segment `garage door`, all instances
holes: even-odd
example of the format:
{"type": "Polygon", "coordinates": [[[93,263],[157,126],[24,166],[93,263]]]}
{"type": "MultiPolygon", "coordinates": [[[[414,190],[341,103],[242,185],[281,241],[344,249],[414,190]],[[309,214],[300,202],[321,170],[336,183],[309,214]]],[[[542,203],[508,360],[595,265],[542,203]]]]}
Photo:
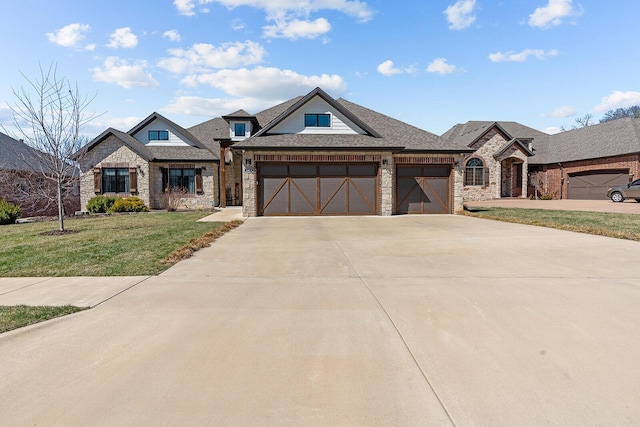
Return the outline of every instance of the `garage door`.
{"type": "Polygon", "coordinates": [[[377,215],[378,177],[378,163],[348,164],[304,164],[260,164],[258,168],[259,178],[259,215],[377,215]]]}
{"type": "Polygon", "coordinates": [[[629,181],[629,177],[628,170],[614,170],[604,171],[601,170],[597,171],[589,171],[573,174],[569,174],[568,187],[568,193],[567,197],[570,199],[587,199],[591,200],[606,199],[606,192],[609,187],[617,185],[626,185],[629,181]]]}
{"type": "Polygon", "coordinates": [[[451,213],[450,193],[450,166],[398,166],[396,177],[396,213],[401,214],[423,214],[427,213],[436,214],[451,213]]]}

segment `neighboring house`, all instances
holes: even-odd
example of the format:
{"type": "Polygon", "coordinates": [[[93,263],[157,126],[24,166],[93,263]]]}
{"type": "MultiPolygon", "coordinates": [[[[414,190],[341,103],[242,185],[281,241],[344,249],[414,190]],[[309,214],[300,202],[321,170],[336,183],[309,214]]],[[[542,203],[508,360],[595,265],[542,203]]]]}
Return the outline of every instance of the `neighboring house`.
{"type": "MultiPolygon", "coordinates": [[[[43,160],[45,154],[38,152],[24,143],[0,132],[0,190],[0,197],[21,207],[21,217],[58,215],[58,208],[55,200],[57,193],[55,182],[47,179],[47,167],[43,160]]],[[[66,214],[73,214],[80,209],[79,186],[70,179],[68,189],[63,196],[64,209],[66,214]]]]}
{"type": "Polygon", "coordinates": [[[533,183],[535,177],[543,194],[548,194],[557,199],[606,199],[607,189],[614,185],[627,184],[640,174],[640,119],[623,118],[599,124],[550,135],[514,122],[473,121],[455,126],[441,136],[452,142],[474,148],[475,152],[464,160],[465,177],[464,200],[485,200],[502,197],[530,197],[534,191],[533,183]]]}
{"type": "Polygon", "coordinates": [[[218,199],[219,149],[213,140],[201,141],[183,128],[157,113],[153,113],[126,133],[110,128],[88,143],[77,155],[81,170],[81,204],[86,209],[87,201],[97,195],[106,195],[126,197],[139,196],[146,205],[154,209],[166,208],[170,197],[180,198],[179,205],[186,208],[195,209],[211,208],[218,199]]]}

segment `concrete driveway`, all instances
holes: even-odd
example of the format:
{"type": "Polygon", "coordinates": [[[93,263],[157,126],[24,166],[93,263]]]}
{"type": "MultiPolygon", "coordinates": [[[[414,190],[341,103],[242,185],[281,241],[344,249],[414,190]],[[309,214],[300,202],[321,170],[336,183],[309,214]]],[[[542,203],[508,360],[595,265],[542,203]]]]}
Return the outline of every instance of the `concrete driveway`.
{"type": "Polygon", "coordinates": [[[225,425],[352,425],[463,426],[564,425],[640,425],[640,273],[634,267],[639,243],[460,216],[406,216],[387,218],[252,218],[191,259],[140,283],[95,308],[29,328],[0,335],[0,419],[4,425],[225,425]]]}

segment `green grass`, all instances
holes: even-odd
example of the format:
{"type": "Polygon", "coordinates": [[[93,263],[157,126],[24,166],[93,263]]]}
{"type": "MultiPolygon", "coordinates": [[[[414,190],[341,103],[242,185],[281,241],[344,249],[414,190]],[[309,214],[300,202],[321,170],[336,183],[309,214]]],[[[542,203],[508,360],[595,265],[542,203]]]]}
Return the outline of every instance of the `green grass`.
{"type": "Polygon", "coordinates": [[[6,332],[15,329],[54,318],[84,310],[85,308],[76,307],[67,305],[58,307],[46,306],[30,306],[20,305],[18,306],[0,306],[0,333],[6,332]]]}
{"type": "Polygon", "coordinates": [[[640,215],[576,211],[510,208],[496,208],[470,208],[465,211],[465,215],[495,220],[555,228],[571,231],[631,240],[640,241],[640,215]]]}
{"type": "Polygon", "coordinates": [[[57,229],[57,222],[46,222],[0,226],[0,277],[57,276],[108,276],[131,275],[155,275],[170,267],[159,262],[170,253],[207,232],[223,226],[223,222],[195,222],[208,214],[197,212],[173,212],[169,213],[144,213],[138,214],[105,216],[65,220],[65,229],[78,232],[61,235],[42,235],[41,233],[57,229]]]}

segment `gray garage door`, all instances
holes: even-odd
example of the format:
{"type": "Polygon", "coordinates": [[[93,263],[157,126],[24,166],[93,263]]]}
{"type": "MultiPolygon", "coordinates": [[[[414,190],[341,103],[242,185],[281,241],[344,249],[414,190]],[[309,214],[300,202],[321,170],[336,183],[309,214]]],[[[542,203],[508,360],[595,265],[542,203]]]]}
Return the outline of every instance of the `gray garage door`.
{"type": "Polygon", "coordinates": [[[427,213],[436,214],[451,213],[450,167],[445,165],[439,165],[437,166],[398,166],[396,177],[396,213],[401,214],[423,214],[427,213]]]}
{"type": "Polygon", "coordinates": [[[629,182],[628,168],[627,170],[589,171],[572,174],[569,174],[568,187],[568,192],[567,197],[570,199],[584,199],[593,200],[606,199],[606,192],[609,187],[617,185],[623,185],[629,182]]]}
{"type": "Polygon", "coordinates": [[[303,164],[258,164],[258,173],[259,215],[377,215],[378,179],[378,165],[374,163],[350,164],[303,164]]]}

